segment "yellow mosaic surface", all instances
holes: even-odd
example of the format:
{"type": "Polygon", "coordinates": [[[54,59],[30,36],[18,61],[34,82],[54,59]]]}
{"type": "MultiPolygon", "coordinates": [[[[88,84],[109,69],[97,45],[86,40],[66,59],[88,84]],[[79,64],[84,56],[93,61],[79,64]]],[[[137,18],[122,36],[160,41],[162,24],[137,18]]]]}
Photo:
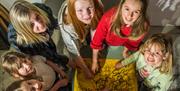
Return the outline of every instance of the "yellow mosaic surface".
{"type": "MultiPolygon", "coordinates": [[[[135,64],[132,64],[118,70],[116,70],[114,69],[115,63],[119,60],[111,59],[107,59],[105,60],[101,59],[100,66],[100,71],[96,74],[95,75],[93,79],[86,79],[83,73],[80,69],[77,69],[75,74],[74,81],[74,91],[100,91],[104,88],[106,87],[110,89],[112,90],[110,91],[138,91],[137,88],[137,79],[135,73],[135,64]]],[[[91,59],[86,59],[86,64],[87,62],[88,67],[91,67],[91,59]]]]}

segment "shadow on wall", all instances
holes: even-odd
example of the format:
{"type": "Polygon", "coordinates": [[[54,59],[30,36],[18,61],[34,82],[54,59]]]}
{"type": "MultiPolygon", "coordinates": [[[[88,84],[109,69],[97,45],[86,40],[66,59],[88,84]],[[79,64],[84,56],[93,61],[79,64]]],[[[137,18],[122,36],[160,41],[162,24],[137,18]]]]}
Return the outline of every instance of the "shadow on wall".
{"type": "Polygon", "coordinates": [[[149,0],[148,14],[149,14],[151,25],[158,26],[180,26],[180,0],[149,0]]]}
{"type": "Polygon", "coordinates": [[[46,0],[45,4],[51,8],[53,12],[53,14],[57,17],[58,16],[58,12],[62,4],[65,0],[46,0]]]}

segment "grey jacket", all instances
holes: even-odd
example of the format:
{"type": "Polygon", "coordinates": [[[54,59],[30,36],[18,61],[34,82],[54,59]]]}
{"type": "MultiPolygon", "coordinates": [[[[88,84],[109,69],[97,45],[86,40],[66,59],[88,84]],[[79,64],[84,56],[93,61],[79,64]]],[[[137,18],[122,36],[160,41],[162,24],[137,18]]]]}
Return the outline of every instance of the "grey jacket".
{"type": "MultiPolygon", "coordinates": [[[[58,14],[58,20],[60,29],[62,36],[64,42],[68,52],[70,55],[70,57],[80,56],[80,48],[81,48],[83,44],[81,43],[80,42],[78,35],[75,31],[75,30],[72,24],[66,25],[63,21],[63,16],[66,10],[67,5],[67,1],[64,1],[64,2],[61,7],[58,14]]],[[[91,35],[92,35],[94,34],[91,30],[91,35]]]]}

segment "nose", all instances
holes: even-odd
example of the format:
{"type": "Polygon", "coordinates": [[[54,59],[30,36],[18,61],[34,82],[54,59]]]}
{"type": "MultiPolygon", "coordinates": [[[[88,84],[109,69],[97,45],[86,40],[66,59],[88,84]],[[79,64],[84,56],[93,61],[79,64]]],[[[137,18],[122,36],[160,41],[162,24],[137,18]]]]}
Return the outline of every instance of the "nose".
{"type": "Polygon", "coordinates": [[[128,19],[131,20],[133,16],[133,12],[129,12],[128,15],[128,19]]]}
{"type": "Polygon", "coordinates": [[[39,89],[40,87],[38,83],[35,83],[34,86],[36,89],[39,89]]]}
{"type": "Polygon", "coordinates": [[[38,29],[42,26],[41,25],[40,23],[36,21],[35,23],[34,21],[34,29],[36,30],[40,30],[38,29]]]}
{"type": "Polygon", "coordinates": [[[156,53],[150,52],[149,57],[153,58],[155,54],[156,53]]]}
{"type": "Polygon", "coordinates": [[[85,10],[83,13],[83,18],[85,19],[89,19],[90,18],[90,14],[91,14],[90,10],[85,10]]]}
{"type": "Polygon", "coordinates": [[[25,64],[24,63],[24,67],[26,71],[29,71],[30,67],[29,65],[25,64]]]}

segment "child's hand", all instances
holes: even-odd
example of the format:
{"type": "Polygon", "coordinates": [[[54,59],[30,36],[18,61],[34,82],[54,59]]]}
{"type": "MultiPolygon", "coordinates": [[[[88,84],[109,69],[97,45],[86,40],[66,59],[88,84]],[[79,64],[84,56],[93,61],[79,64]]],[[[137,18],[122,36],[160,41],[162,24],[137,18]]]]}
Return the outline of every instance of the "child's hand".
{"type": "Polygon", "coordinates": [[[119,69],[123,67],[122,63],[121,62],[117,62],[115,66],[115,69],[119,69]]]}
{"type": "Polygon", "coordinates": [[[67,86],[69,81],[68,79],[60,79],[59,83],[61,84],[58,84],[62,87],[67,86]]]}
{"type": "Polygon", "coordinates": [[[141,77],[145,78],[148,77],[150,73],[145,69],[143,68],[144,69],[140,69],[140,73],[139,73],[141,77]]]}
{"type": "Polygon", "coordinates": [[[64,72],[62,67],[60,67],[60,69],[58,73],[60,78],[68,78],[66,73],[64,72]]]}
{"type": "Polygon", "coordinates": [[[57,81],[49,91],[59,91],[57,90],[61,87],[67,86],[69,81],[68,79],[61,79],[57,81]]]}
{"type": "Polygon", "coordinates": [[[94,74],[98,71],[99,67],[97,62],[95,63],[94,61],[92,64],[92,68],[91,69],[94,74]]]}

